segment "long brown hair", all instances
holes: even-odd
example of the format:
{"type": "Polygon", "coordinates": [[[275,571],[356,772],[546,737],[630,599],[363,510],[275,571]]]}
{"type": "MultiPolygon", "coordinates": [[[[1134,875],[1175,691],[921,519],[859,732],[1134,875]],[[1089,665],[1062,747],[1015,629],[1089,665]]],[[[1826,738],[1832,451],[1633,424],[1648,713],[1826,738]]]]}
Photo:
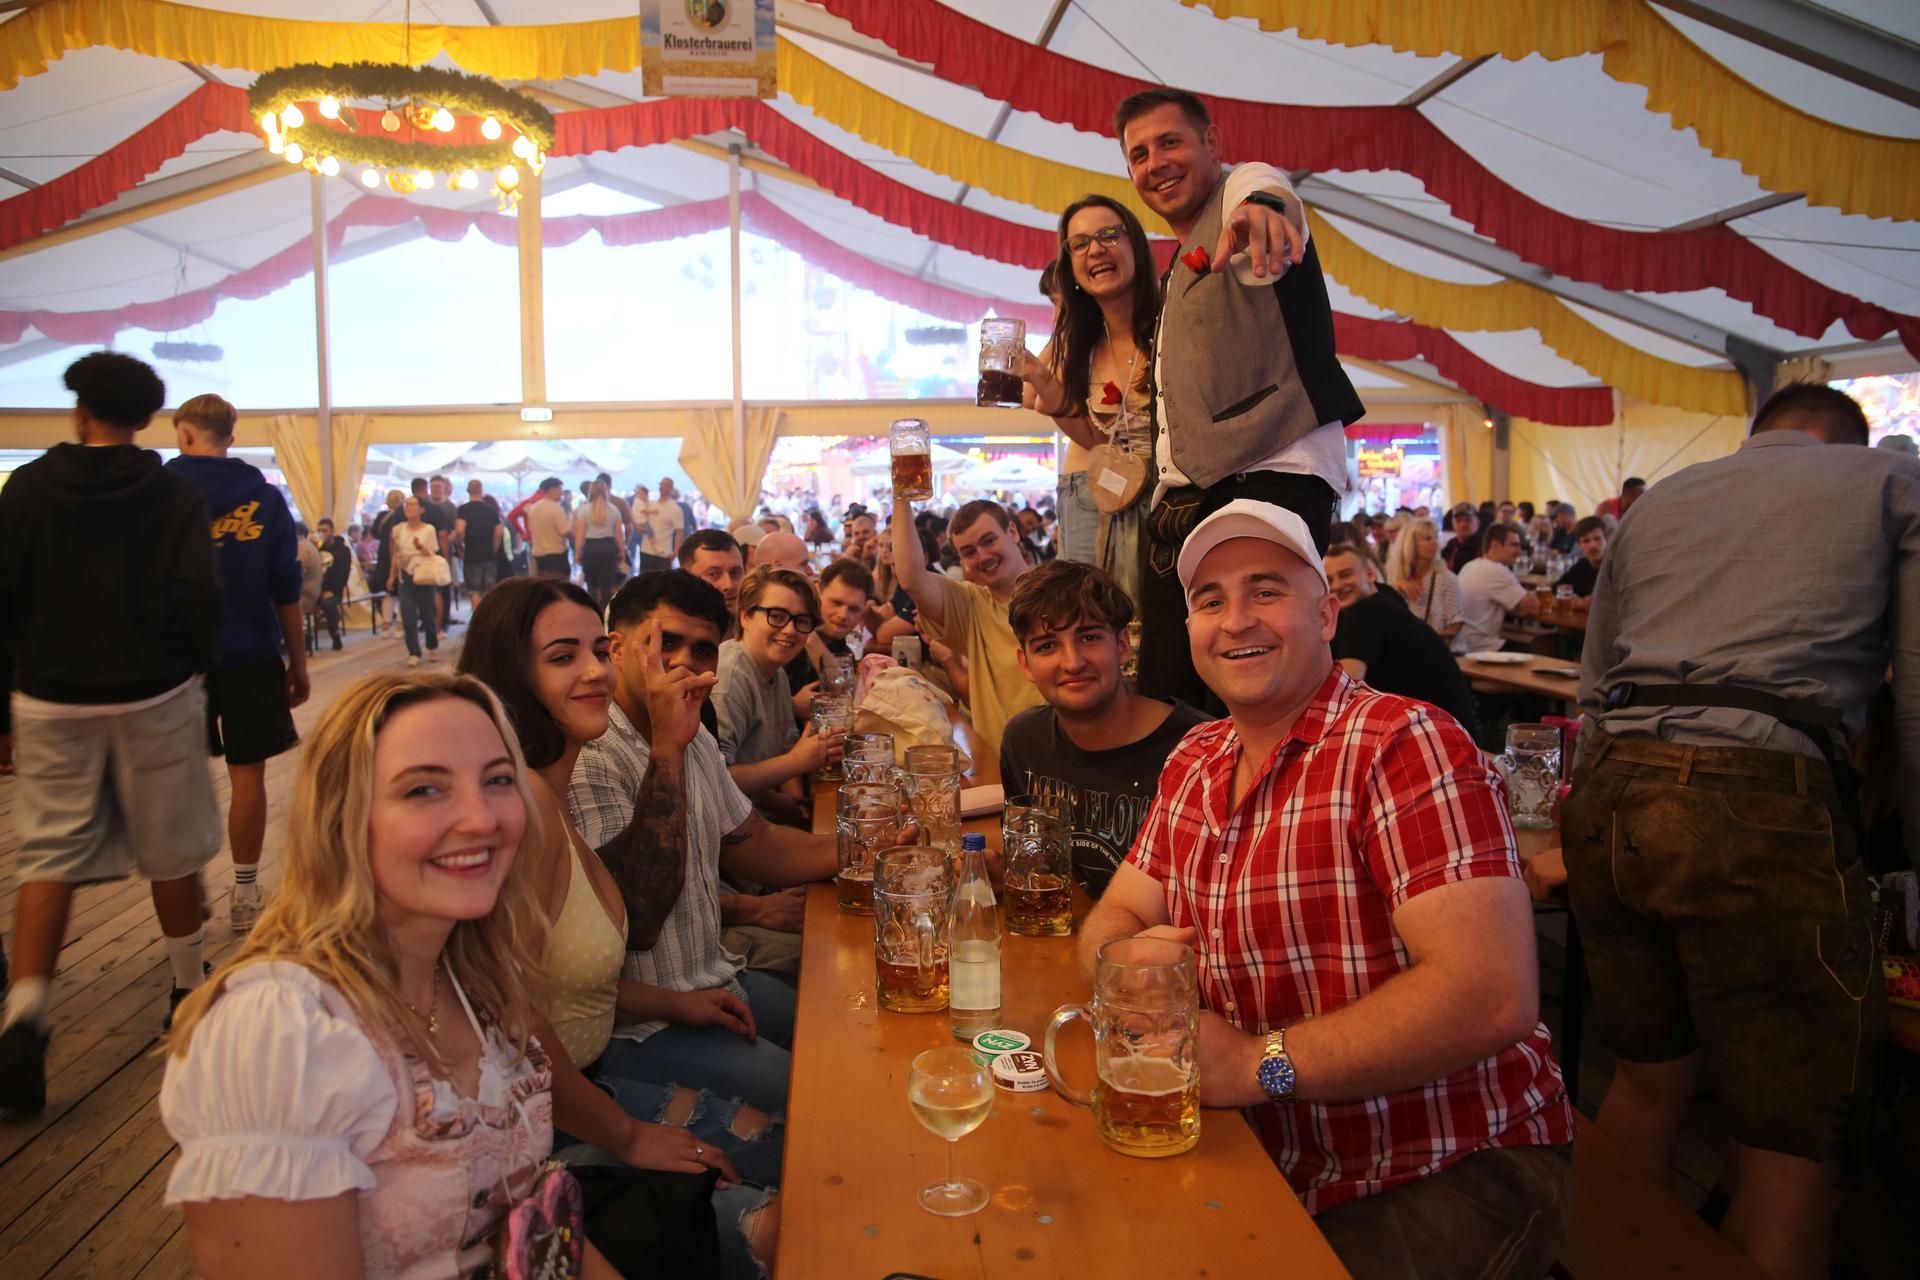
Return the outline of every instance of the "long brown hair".
{"type": "Polygon", "coordinates": [[[1066,395],[1067,415],[1085,414],[1090,394],[1092,354],[1106,331],[1104,315],[1097,301],[1080,287],[1073,271],[1072,255],[1067,244],[1069,222],[1079,212],[1090,207],[1104,208],[1117,214],[1134,256],[1134,276],[1131,293],[1133,342],[1141,355],[1149,355],[1160,303],[1151,247],[1142,224],[1130,210],[1110,197],[1090,193],[1069,205],[1059,219],[1055,278],[1058,297],[1052,340],[1051,358],[1066,395]]]}
{"type": "MultiPolygon", "coordinates": [[[[369,848],[374,756],[378,734],[398,711],[443,698],[465,700],[488,714],[506,746],[528,822],[519,851],[541,847],[540,811],[528,789],[526,764],[505,713],[487,685],[469,675],[392,673],[367,677],[340,694],[306,744],[286,828],[281,885],[245,941],[178,1009],[167,1050],[183,1058],[198,1022],[217,1001],[231,975],[251,964],[281,960],[297,964],[339,991],[369,1025],[410,1043],[419,1056],[443,1074],[449,1067],[421,1019],[399,997],[396,962],[380,922],[369,848]]],[[[523,1053],[544,994],[543,959],[549,923],[525,859],[516,855],[489,915],[456,923],[443,952],[451,976],[523,1053]]]]}

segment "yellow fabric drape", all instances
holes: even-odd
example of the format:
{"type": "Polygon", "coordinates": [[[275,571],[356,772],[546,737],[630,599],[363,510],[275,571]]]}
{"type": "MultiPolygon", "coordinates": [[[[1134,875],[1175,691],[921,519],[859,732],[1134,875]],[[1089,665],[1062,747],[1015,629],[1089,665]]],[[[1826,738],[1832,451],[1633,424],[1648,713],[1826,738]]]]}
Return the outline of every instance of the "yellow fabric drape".
{"type": "MultiPolygon", "coordinates": [[[[1425,277],[1381,260],[1322,220],[1313,226],[1323,267],[1341,283],[1380,306],[1434,326],[1471,330],[1507,331],[1534,328],[1560,354],[1634,397],[1705,412],[1738,413],[1745,411],[1745,385],[1736,373],[1693,368],[1658,358],[1604,332],[1540,290],[1518,281],[1474,287],[1425,277]]],[[[1090,191],[1113,197],[1156,226],[1165,225],[1144,206],[1130,182],[1117,177],[1038,158],[969,133],[910,109],[782,40],[779,65],[783,89],[828,122],[933,171],[1001,197],[1041,208],[1060,208],[1090,191]]]]}
{"type": "Polygon", "coordinates": [[[741,485],[735,459],[738,453],[731,408],[692,411],[678,458],[682,467],[702,495],[736,522],[750,519],[757,504],[767,466],[783,415],[781,408],[749,407],[745,413],[746,441],[745,485],[741,485]]]}
{"type": "Polygon", "coordinates": [[[1734,73],[1692,42],[1641,0],[1288,0],[1180,0],[1224,18],[1252,18],[1263,28],[1348,46],[1379,44],[1422,55],[1499,56],[1513,61],[1536,53],[1550,60],[1599,53],[1606,76],[1648,90],[1647,109],[1668,116],[1675,130],[1693,129],[1703,147],[1735,162],[1772,192],[1804,192],[1808,202],[1872,217],[1920,218],[1920,140],[1894,138],[1837,125],[1789,105],[1734,73]]]}
{"type": "Polygon", "coordinates": [[[1744,416],[1691,414],[1665,407],[1628,401],[1613,426],[1601,428],[1565,428],[1515,418],[1510,427],[1510,493],[1490,496],[1543,502],[1552,498],[1571,502],[1582,515],[1594,512],[1600,502],[1618,494],[1623,480],[1633,475],[1653,483],[1697,462],[1725,456],[1738,447],[1746,431],[1744,416]]]}
{"type": "MultiPolygon", "coordinates": [[[[1479,405],[1450,405],[1436,423],[1442,439],[1444,464],[1443,485],[1450,505],[1465,501],[1477,503],[1492,496],[1492,429],[1486,426],[1483,412],[1479,405]]],[[[1436,523],[1444,524],[1443,513],[1435,513],[1436,523]]]]}
{"type": "Polygon", "coordinates": [[[364,477],[368,447],[372,432],[373,418],[368,414],[336,414],[332,415],[332,470],[334,500],[332,515],[337,529],[343,532],[355,519],[360,486],[364,477]]]}
{"type": "Polygon", "coordinates": [[[281,413],[267,418],[268,431],[277,465],[285,477],[301,519],[313,523],[321,511],[321,469],[313,418],[281,413]]]}
{"type": "Polygon", "coordinates": [[[1520,282],[1468,285],[1434,279],[1394,265],[1369,253],[1321,217],[1315,221],[1313,233],[1324,269],[1346,287],[1376,305],[1433,326],[1466,331],[1508,331],[1531,328],[1559,354],[1634,398],[1700,412],[1739,414],[1746,410],[1746,386],[1737,372],[1695,368],[1661,359],[1606,333],[1550,295],[1520,282]]]}
{"type": "Polygon", "coordinates": [[[103,45],[162,58],[259,72],[300,62],[426,62],[443,51],[463,69],[505,80],[557,79],[609,70],[632,70],[640,65],[640,26],[633,16],[553,25],[480,27],[417,23],[408,31],[404,24],[332,22],[257,17],[152,0],[46,0],[0,25],[0,89],[12,88],[21,77],[38,74],[69,50],[103,45]]]}
{"type": "Polygon", "coordinates": [[[332,473],[335,500],[331,512],[322,511],[322,473],[315,420],[312,416],[281,414],[266,419],[275,459],[288,484],[302,519],[311,525],[324,515],[334,520],[337,529],[343,530],[352,522],[371,434],[372,418],[364,414],[345,414],[332,417],[332,473]]]}

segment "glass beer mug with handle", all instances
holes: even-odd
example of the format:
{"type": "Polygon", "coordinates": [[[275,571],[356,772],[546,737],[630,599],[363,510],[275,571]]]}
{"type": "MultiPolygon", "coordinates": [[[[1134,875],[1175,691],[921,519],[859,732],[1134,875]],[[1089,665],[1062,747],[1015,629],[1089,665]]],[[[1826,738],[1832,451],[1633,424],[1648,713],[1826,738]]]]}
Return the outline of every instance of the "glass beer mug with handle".
{"type": "Polygon", "coordinates": [[[960,799],[963,777],[970,767],[969,758],[956,747],[939,745],[910,746],[905,753],[905,762],[896,772],[896,780],[906,795],[911,814],[932,844],[940,848],[957,861],[961,851],[961,826],[960,799]]]}
{"type": "Polygon", "coordinates": [[[916,417],[892,421],[889,435],[892,490],[896,499],[910,501],[924,501],[932,498],[932,465],[930,432],[927,422],[916,417]]]}
{"type": "Polygon", "coordinates": [[[876,859],[873,893],[877,998],[882,1009],[906,1013],[935,1012],[949,1007],[949,966],[953,871],[945,851],[924,845],[904,845],[883,850],[876,859]]]}
{"type": "Polygon", "coordinates": [[[1053,1086],[1068,1102],[1092,1108],[1100,1138],[1115,1151],[1137,1157],[1166,1157],[1186,1152],[1198,1142],[1200,1127],[1197,1050],[1199,1005],[1194,950],[1169,939],[1135,937],[1112,940],[1098,950],[1093,996],[1087,1006],[1063,1006],[1053,1014],[1045,1034],[1043,1059],[1053,1086]],[[1055,1048],[1058,1031],[1075,1018],[1085,1018],[1093,1028],[1097,1079],[1090,1095],[1066,1084],[1058,1067],[1055,1048]]]}
{"type": "Polygon", "coordinates": [[[1508,727],[1505,752],[1492,760],[1504,783],[1512,825],[1522,828],[1552,828],[1555,824],[1554,808],[1561,779],[1562,737],[1559,728],[1540,724],[1517,724],[1508,727]]]}
{"type": "Polygon", "coordinates": [[[872,895],[878,852],[908,842],[913,838],[900,791],[889,782],[878,784],[851,782],[840,787],[836,794],[836,831],[838,862],[836,884],[841,911],[865,916],[873,914],[872,895]]]}

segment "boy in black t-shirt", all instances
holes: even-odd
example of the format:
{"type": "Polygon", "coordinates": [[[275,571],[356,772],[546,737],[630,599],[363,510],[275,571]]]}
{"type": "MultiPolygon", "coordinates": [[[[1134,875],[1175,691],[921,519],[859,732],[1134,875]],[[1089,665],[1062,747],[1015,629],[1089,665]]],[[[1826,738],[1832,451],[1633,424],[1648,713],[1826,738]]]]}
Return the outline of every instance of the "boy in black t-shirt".
{"type": "Polygon", "coordinates": [[[1046,702],[1010,718],[1000,744],[1000,773],[1007,794],[1047,794],[1061,801],[1076,876],[1091,895],[1098,897],[1127,853],[1154,797],[1162,766],[1188,730],[1209,718],[1188,705],[1147,698],[1135,693],[1121,673],[1132,653],[1127,627],[1134,614],[1132,602],[1114,580],[1093,565],[1056,558],[1022,575],[1009,604],[1009,624],[1019,643],[1018,664],[1046,702]]]}
{"type": "Polygon", "coordinates": [[[1463,725],[1472,726],[1473,699],[1469,685],[1446,641],[1408,609],[1398,591],[1378,591],[1373,559],[1348,544],[1334,544],[1323,559],[1330,590],[1341,607],[1331,653],[1349,676],[1382,691],[1418,699],[1444,710],[1463,725]]]}

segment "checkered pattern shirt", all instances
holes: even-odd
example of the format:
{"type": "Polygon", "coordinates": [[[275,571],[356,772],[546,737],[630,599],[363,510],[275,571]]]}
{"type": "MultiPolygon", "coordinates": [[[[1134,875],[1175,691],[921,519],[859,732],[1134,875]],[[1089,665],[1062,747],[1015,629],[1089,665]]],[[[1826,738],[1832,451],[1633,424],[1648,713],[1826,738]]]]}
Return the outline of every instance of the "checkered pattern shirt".
{"type": "MultiPolygon", "coordinates": [[[[744,1001],[746,995],[735,978],[745,959],[724,949],[718,896],[722,837],[738,828],[752,814],[751,804],[732,781],[713,737],[702,727],[685,754],[688,848],[684,887],[652,950],[627,952],[622,977],[680,992],[724,987],[744,1001]]],[[[608,731],[581,751],[567,793],[571,814],[583,838],[597,850],[615,841],[631,822],[638,788],[650,762],[650,748],[617,704],[613,704],[608,731]]],[[[667,1025],[663,1020],[617,1024],[613,1035],[640,1042],[667,1025]]]]}
{"type": "MultiPolygon", "coordinates": [[[[1423,704],[1356,684],[1336,666],[1234,809],[1229,807],[1241,743],[1230,719],[1199,726],[1175,749],[1129,860],[1164,885],[1172,925],[1199,929],[1201,1002],[1245,1032],[1262,1034],[1348,1005],[1409,968],[1409,956],[1392,923],[1391,912],[1421,892],[1469,878],[1520,876],[1511,828],[1493,776],[1464,729],[1423,704]]],[[[1246,1112],[1264,1146],[1313,1213],[1426,1176],[1477,1149],[1570,1142],[1572,1117],[1544,1025],[1496,1055],[1427,1085],[1357,1102],[1269,1104],[1246,1112]]]]}

